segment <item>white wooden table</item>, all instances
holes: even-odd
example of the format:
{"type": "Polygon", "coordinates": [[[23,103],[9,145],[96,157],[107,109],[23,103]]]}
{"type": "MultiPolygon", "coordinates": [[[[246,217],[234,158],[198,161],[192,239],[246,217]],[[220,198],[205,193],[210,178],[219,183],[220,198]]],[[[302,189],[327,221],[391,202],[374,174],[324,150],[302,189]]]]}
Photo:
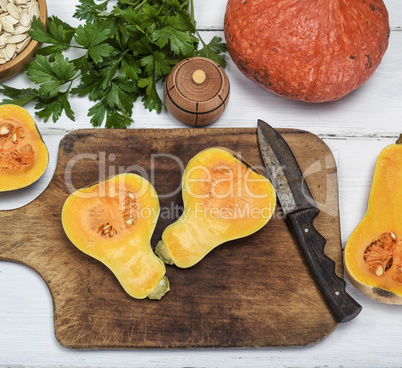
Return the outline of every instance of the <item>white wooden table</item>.
{"type": "MultiPolygon", "coordinates": [[[[310,367],[401,367],[402,325],[402,306],[383,305],[365,297],[347,283],[347,290],[364,308],[355,320],[338,326],[332,334],[322,341],[310,347],[298,348],[175,350],[149,350],[79,351],[63,349],[55,339],[53,328],[53,309],[51,297],[44,281],[28,267],[11,262],[0,261],[0,367],[18,367],[23,366],[46,367],[66,366],[83,367],[310,367]]],[[[226,112],[210,128],[231,127],[255,127],[258,117],[277,127],[308,130],[322,138],[328,145],[336,158],[338,166],[342,242],[343,246],[349,235],[364,215],[376,157],[384,146],[394,142],[402,131],[402,0],[385,0],[389,12],[391,29],[390,44],[381,64],[371,79],[356,91],[336,102],[321,104],[307,104],[280,98],[264,90],[244,77],[229,59],[227,70],[231,85],[231,97],[226,112]]],[[[0,210],[19,207],[31,201],[41,193],[50,181],[55,167],[59,141],[66,133],[79,128],[91,128],[87,114],[89,103],[86,99],[72,99],[72,104],[76,114],[76,123],[63,117],[55,124],[36,120],[50,152],[51,162],[43,178],[27,190],[19,191],[17,195],[10,193],[0,193],[0,210]]],[[[223,37],[223,22],[226,0],[195,0],[197,25],[206,40],[217,34],[223,37]]],[[[165,111],[159,115],[146,111],[139,102],[134,109],[132,128],[183,128],[182,124],[176,121],[165,111]]],[[[78,21],[72,17],[77,1],[48,0],[48,12],[73,25],[78,25],[78,21]]],[[[19,75],[6,83],[18,87],[28,86],[26,75],[19,75]]],[[[26,107],[33,115],[35,110],[31,104],[26,107]]]]}

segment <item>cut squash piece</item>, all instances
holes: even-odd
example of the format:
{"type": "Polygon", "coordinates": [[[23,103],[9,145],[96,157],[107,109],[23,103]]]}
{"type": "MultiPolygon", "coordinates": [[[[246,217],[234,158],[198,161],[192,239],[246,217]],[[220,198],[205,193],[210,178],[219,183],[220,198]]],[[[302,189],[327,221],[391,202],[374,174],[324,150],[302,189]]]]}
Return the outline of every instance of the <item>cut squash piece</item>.
{"type": "Polygon", "coordinates": [[[23,108],[19,106],[10,104],[8,105],[0,105],[0,192],[20,189],[28,186],[37,181],[44,173],[48,165],[49,157],[47,148],[43,140],[31,115],[23,108]]]}
{"type": "Polygon", "coordinates": [[[396,144],[392,144],[383,149],[379,155],[376,162],[366,214],[350,236],[346,244],[344,252],[345,273],[352,284],[366,296],[387,304],[402,304],[402,223],[400,212],[402,205],[402,145],[399,140],[396,144]]]}
{"type": "Polygon", "coordinates": [[[150,183],[139,175],[129,173],[118,175],[96,185],[78,190],[70,195],[65,202],[62,212],[62,223],[67,236],[76,247],[85,253],[105,264],[115,275],[127,293],[134,298],[142,299],[147,297],[151,299],[160,299],[169,289],[169,282],[165,276],[165,267],[163,263],[153,252],[150,243],[151,237],[155,228],[159,213],[159,201],[156,191],[150,183]]]}
{"type": "Polygon", "coordinates": [[[162,237],[156,248],[156,252],[165,263],[172,264],[182,268],[192,267],[213,249],[223,243],[253,234],[267,224],[274,212],[276,201],[276,197],[273,186],[268,179],[255,171],[232,151],[222,147],[213,147],[202,151],[190,160],[185,170],[182,180],[182,193],[184,205],[184,212],[179,219],[164,230],[162,237]]]}

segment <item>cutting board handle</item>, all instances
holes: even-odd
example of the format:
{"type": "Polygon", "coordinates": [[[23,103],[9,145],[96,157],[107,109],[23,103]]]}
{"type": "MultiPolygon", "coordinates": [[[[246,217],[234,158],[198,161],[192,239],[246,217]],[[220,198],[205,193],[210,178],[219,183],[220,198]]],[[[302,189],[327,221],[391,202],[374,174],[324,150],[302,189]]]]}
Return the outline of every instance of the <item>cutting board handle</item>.
{"type": "MultiPolygon", "coordinates": [[[[65,242],[66,237],[61,224],[61,206],[58,212],[54,210],[54,198],[51,193],[55,191],[54,185],[52,189],[50,184],[35,200],[24,206],[16,209],[0,211],[0,260],[8,260],[22,263],[32,268],[44,277],[43,272],[47,267],[48,262],[52,262],[53,251],[49,252],[49,246],[57,251],[57,243],[61,242],[65,242]],[[59,217],[60,226],[55,228],[55,217],[59,217]]],[[[58,195],[60,198],[60,187],[58,195]]]]}
{"type": "Polygon", "coordinates": [[[34,216],[33,215],[30,210],[31,205],[29,204],[23,207],[11,210],[0,211],[0,260],[10,260],[24,263],[28,263],[33,247],[29,244],[27,242],[31,243],[32,239],[26,235],[30,233],[36,233],[36,229],[40,226],[40,219],[34,216]]]}

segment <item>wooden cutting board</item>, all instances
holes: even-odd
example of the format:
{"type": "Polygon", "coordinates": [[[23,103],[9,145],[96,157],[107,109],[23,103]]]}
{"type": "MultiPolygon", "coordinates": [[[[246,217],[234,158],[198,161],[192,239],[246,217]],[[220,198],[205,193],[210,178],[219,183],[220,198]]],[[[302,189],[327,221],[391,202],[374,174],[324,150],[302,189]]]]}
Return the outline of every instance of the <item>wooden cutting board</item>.
{"type": "MultiPolygon", "coordinates": [[[[161,236],[163,229],[180,215],[182,208],[180,187],[181,175],[189,159],[204,148],[218,145],[227,147],[240,153],[247,162],[263,170],[255,129],[208,129],[145,130],[78,130],[67,135],[61,141],[55,174],[47,189],[34,201],[19,209],[0,212],[0,259],[21,262],[36,270],[46,282],[53,298],[55,335],[61,345],[70,348],[172,348],[217,347],[281,347],[309,345],[320,341],[334,330],[337,324],[319,291],[299,250],[282,218],[280,206],[267,226],[249,237],[229,242],[213,250],[197,265],[189,269],[179,269],[173,266],[166,267],[172,290],[159,301],[135,300],[126,294],[112,273],[104,265],[81,252],[70,243],[61,226],[61,209],[70,192],[121,172],[138,172],[152,182],[160,196],[161,214],[152,241],[153,248],[161,236]]],[[[305,131],[280,129],[295,155],[321,211],[313,224],[327,240],[325,251],[336,263],[336,273],[343,278],[338,203],[336,165],[328,146],[316,136],[305,131]]]]}

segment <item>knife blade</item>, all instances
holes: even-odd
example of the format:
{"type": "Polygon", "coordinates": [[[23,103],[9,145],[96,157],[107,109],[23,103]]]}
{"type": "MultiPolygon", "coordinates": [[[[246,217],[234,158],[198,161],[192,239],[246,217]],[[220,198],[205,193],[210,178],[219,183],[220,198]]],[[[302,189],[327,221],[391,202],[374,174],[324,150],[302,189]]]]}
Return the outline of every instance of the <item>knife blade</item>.
{"type": "Polygon", "coordinates": [[[313,227],[313,220],[319,214],[319,209],[315,202],[297,162],[291,150],[286,142],[278,132],[262,120],[258,120],[257,134],[260,150],[265,166],[267,176],[273,184],[284,214],[285,219],[304,256],[311,271],[323,295],[335,318],[339,323],[350,321],[358,315],[362,308],[346,291],[346,282],[335,274],[335,262],[324,254],[324,248],[327,240],[313,227]]]}

